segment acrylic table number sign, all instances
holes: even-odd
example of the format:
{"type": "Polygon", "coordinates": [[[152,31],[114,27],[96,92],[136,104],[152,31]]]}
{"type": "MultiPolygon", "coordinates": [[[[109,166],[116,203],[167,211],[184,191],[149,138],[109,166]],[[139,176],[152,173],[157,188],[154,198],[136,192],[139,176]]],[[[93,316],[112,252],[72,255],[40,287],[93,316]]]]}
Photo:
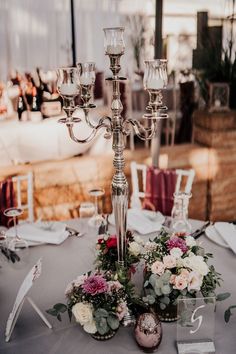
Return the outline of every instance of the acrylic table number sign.
{"type": "Polygon", "coordinates": [[[215,321],[215,313],[216,301],[215,297],[208,297],[204,298],[195,298],[197,299],[189,298],[178,299],[177,309],[178,313],[177,332],[177,346],[179,354],[197,354],[215,353],[214,337],[215,321]]]}
{"type": "Polygon", "coordinates": [[[7,343],[9,341],[17,320],[25,300],[27,300],[43,321],[51,330],[52,326],[46,318],[42,312],[37,306],[32,299],[28,296],[27,295],[29,291],[32,287],[36,279],[38,279],[41,274],[42,265],[42,261],[40,258],[38,261],[29,272],[24,279],[21,285],[17,294],[15,302],[13,306],[13,308],[8,318],[5,333],[5,339],[7,343]]]}

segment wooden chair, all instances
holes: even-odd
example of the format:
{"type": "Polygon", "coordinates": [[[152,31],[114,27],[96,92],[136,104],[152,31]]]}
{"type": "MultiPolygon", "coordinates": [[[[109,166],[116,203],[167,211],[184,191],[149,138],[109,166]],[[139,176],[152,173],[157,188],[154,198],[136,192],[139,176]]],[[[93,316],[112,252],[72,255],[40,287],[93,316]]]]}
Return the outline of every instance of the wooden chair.
{"type": "MultiPolygon", "coordinates": [[[[147,166],[143,164],[139,164],[134,161],[132,161],[130,165],[131,169],[131,179],[132,187],[131,204],[131,208],[142,208],[142,204],[141,200],[143,200],[145,196],[146,186],[146,182],[147,166]]],[[[175,190],[175,193],[179,192],[186,176],[187,180],[183,191],[186,193],[190,193],[192,189],[192,186],[195,174],[195,171],[192,169],[188,170],[178,169],[176,170],[177,178],[175,190]]]]}
{"type": "Polygon", "coordinates": [[[17,202],[17,207],[21,208],[23,211],[27,211],[28,216],[26,220],[30,222],[34,222],[34,216],[33,195],[33,174],[34,173],[30,172],[28,174],[24,175],[19,175],[12,177],[12,179],[14,186],[16,194],[17,202]],[[22,187],[23,183],[25,186],[25,182],[27,187],[26,190],[26,201],[25,204],[22,200],[22,187]]]}

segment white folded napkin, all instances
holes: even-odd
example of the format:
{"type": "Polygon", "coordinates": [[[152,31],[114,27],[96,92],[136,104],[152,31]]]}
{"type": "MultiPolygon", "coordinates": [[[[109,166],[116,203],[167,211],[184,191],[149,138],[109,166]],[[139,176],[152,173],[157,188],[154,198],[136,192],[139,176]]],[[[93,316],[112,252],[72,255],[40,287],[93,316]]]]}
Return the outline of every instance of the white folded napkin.
{"type": "Polygon", "coordinates": [[[162,226],[162,223],[157,221],[153,221],[151,220],[146,216],[145,215],[141,209],[129,209],[127,215],[127,219],[128,227],[139,233],[144,235],[147,234],[160,230],[162,226]]]}
{"type": "MultiPolygon", "coordinates": [[[[53,222],[51,226],[46,227],[44,223],[22,223],[17,226],[17,232],[20,238],[24,239],[27,241],[32,241],[36,242],[54,244],[58,245],[62,243],[67,238],[69,234],[66,230],[66,224],[58,222],[53,222]]],[[[14,226],[7,231],[6,235],[9,237],[14,237],[15,233],[14,226]]]]}
{"type": "Polygon", "coordinates": [[[236,229],[235,225],[230,223],[224,222],[217,222],[214,224],[215,228],[221,236],[233,251],[236,255],[236,229]]]}

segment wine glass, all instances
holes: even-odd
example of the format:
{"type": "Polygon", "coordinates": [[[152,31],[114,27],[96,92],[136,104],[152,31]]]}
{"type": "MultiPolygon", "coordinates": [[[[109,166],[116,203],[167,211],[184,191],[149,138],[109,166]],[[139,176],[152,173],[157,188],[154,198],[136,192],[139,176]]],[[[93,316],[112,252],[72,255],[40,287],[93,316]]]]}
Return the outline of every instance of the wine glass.
{"type": "Polygon", "coordinates": [[[4,215],[10,218],[13,218],[14,228],[14,235],[13,237],[9,237],[7,243],[7,248],[17,256],[16,259],[19,261],[15,263],[20,265],[22,265],[27,262],[29,254],[29,248],[27,241],[23,239],[18,235],[17,224],[17,218],[21,215],[23,214],[23,210],[21,208],[14,207],[10,208],[9,208],[4,211],[4,215]]]}
{"type": "Polygon", "coordinates": [[[66,118],[59,119],[58,123],[71,124],[76,122],[80,122],[82,120],[79,118],[72,118],[72,116],[77,107],[76,108],[75,102],[75,98],[80,92],[80,88],[79,75],[76,67],[69,67],[65,68],[59,68],[57,71],[58,78],[57,83],[57,89],[60,95],[63,99],[63,108],[67,116],[66,118]]]}
{"type": "Polygon", "coordinates": [[[98,197],[100,197],[104,195],[105,193],[104,189],[102,189],[96,188],[98,189],[93,189],[89,190],[89,192],[90,196],[94,197],[95,202],[94,200],[95,209],[94,214],[89,220],[89,225],[96,228],[100,226],[102,222],[105,222],[105,220],[102,215],[98,213],[98,197]]]}

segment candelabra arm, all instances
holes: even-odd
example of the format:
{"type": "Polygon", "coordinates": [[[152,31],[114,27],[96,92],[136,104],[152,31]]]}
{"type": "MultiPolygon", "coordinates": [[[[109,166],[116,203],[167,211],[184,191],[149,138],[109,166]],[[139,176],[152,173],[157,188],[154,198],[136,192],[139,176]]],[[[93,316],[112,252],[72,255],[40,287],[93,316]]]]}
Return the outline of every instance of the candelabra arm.
{"type": "Polygon", "coordinates": [[[73,128],[73,124],[66,124],[68,129],[69,134],[71,139],[77,143],[87,143],[91,141],[95,136],[99,129],[104,128],[106,129],[105,137],[108,138],[108,134],[110,134],[111,129],[111,125],[107,124],[104,123],[102,119],[100,120],[101,122],[95,127],[94,127],[90,134],[84,139],[79,139],[74,135],[73,128]]]}
{"type": "Polygon", "coordinates": [[[152,120],[151,121],[151,127],[147,128],[144,127],[139,121],[131,119],[127,119],[127,122],[131,124],[137,136],[142,140],[151,140],[155,134],[155,133],[157,129],[157,125],[156,121],[152,120]]]}

